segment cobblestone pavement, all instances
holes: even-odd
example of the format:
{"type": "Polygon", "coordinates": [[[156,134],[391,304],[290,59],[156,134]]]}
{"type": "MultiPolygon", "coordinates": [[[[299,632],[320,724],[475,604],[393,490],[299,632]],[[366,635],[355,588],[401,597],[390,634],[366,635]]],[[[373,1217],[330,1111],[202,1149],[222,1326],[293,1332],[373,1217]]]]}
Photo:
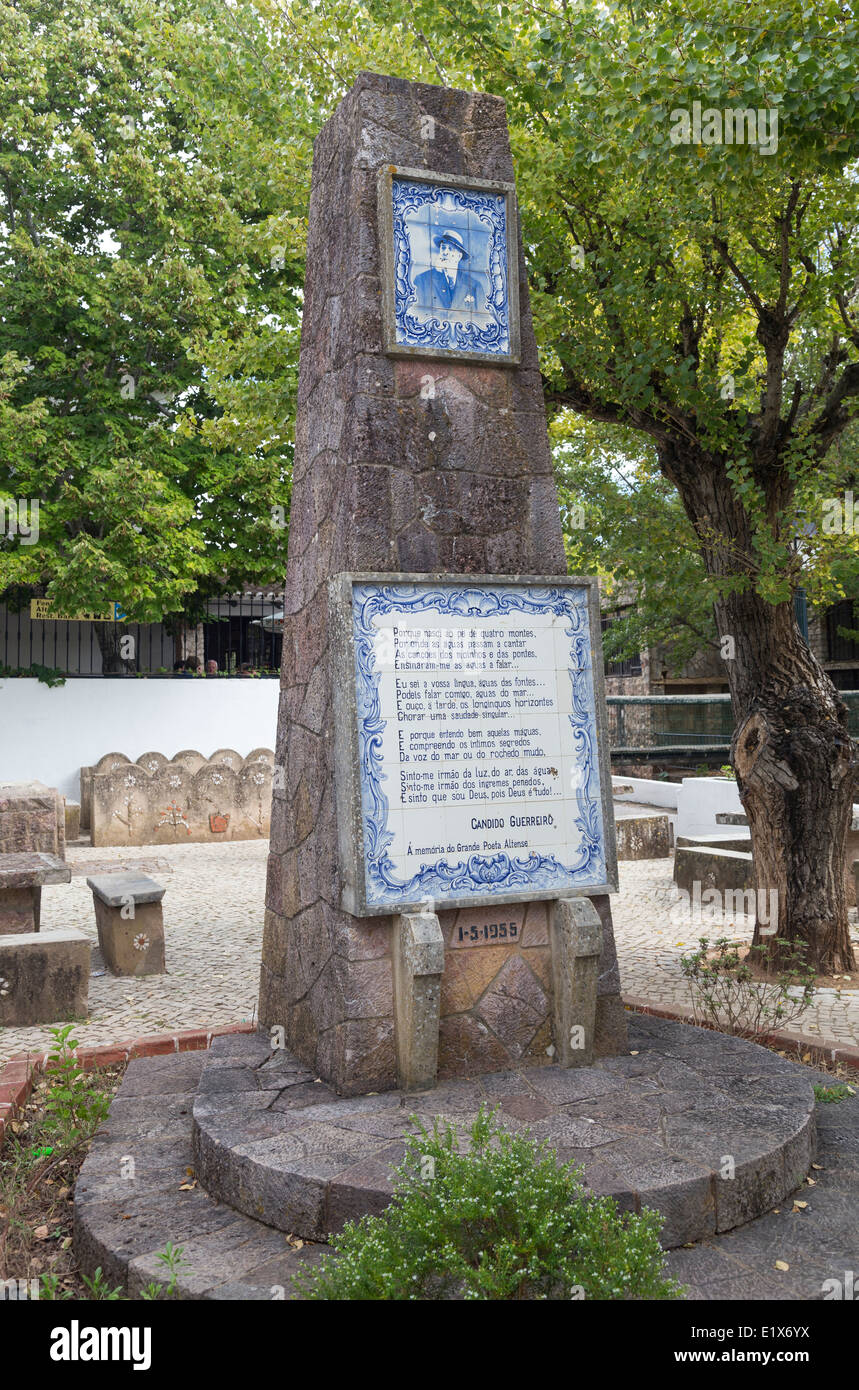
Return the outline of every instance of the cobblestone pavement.
{"type": "MultiPolygon", "coordinates": [[[[95,973],[90,981],[88,1019],[74,1029],[83,1046],[128,1041],[145,1034],[250,1021],[256,1015],[268,841],[236,841],[223,844],[164,845],[122,848],[67,848],[67,860],[74,871],[71,883],[45,887],[42,897],[41,929],[79,928],[96,944],[97,935],[92,895],[85,876],[120,860],[138,866],[143,859],[167,862],[172,872],[153,866],[146,871],[167,888],[163,902],[167,975],[134,978],[95,973]]],[[[51,1039],[48,1026],[0,1030],[0,1061],[21,1050],[43,1051],[51,1039]]],[[[93,972],[104,969],[95,955],[93,972]]]]}
{"type": "MultiPolygon", "coordinates": [[[[698,921],[692,914],[694,905],[677,900],[672,891],[673,858],[621,862],[619,866],[621,892],[612,899],[613,918],[623,994],[640,997],[653,1004],[691,1006],[690,993],[679,966],[680,957],[697,947],[699,937],[706,936],[713,940],[722,935],[739,940],[751,940],[753,923],[745,917],[711,917],[705,903],[698,921]]],[[[811,1005],[789,1029],[859,1046],[859,990],[838,992],[834,989],[819,989],[811,1005]]],[[[859,959],[859,945],[854,908],[852,934],[859,959]]]]}
{"type": "MultiPolygon", "coordinates": [[[[143,1034],[198,1027],[214,1027],[253,1019],[256,1005],[262,933],[267,841],[238,841],[229,843],[94,849],[69,846],[67,857],[73,869],[72,882],[43,889],[42,922],[44,928],[77,927],[97,942],[91,891],[86,886],[86,874],[100,872],[107,863],[153,861],[145,870],[167,887],[164,905],[167,975],[134,979],[95,973],[90,982],[88,1019],[75,1032],[85,1045],[130,1041],[143,1034]]],[[[735,925],[691,921],[670,898],[673,859],[620,862],[621,892],[612,899],[623,991],[657,1004],[689,1006],[690,998],[678,961],[702,934],[750,938],[752,926],[740,918],[735,925]]],[[[859,992],[821,990],[795,1029],[848,1043],[859,1044],[859,992]]],[[[51,1039],[47,1026],[0,1030],[0,1061],[18,1051],[42,1051],[51,1039]]]]}

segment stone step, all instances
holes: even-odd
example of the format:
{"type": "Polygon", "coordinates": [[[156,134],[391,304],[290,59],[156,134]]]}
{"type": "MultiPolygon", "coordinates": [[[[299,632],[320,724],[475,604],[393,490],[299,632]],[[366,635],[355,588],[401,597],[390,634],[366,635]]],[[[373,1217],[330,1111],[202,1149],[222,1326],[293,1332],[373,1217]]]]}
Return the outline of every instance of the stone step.
{"type": "Polygon", "coordinates": [[[396,1090],[341,1099],[286,1051],[272,1051],[264,1034],[217,1038],[205,1061],[194,1103],[194,1170],[209,1193],[248,1215],[311,1240],[322,1240],[352,1218],[382,1211],[392,1198],[392,1168],[402,1160],[404,1136],[414,1131],[413,1116],[430,1128],[436,1116],[455,1120],[461,1131],[470,1126],[480,1105],[499,1106],[504,1124],[550,1141],[561,1159],[581,1165],[590,1191],[613,1196],[624,1210],[652,1207],[664,1215],[663,1244],[669,1249],[747,1221],[768,1210],[803,1179],[814,1152],[813,1085],[794,1065],[751,1043],[666,1020],[630,1015],[630,1054],[598,1060],[592,1067],[568,1069],[547,1065],[446,1081],[428,1092],[404,1094],[396,1090]],[[722,1178],[725,1154],[735,1157],[734,1177],[722,1178]]]}
{"type": "Polygon", "coordinates": [[[106,1123],[96,1136],[75,1186],[74,1248],[81,1270],[91,1277],[99,1266],[112,1288],[120,1284],[133,1299],[151,1281],[166,1283],[164,1265],[156,1258],[169,1242],[182,1248],[186,1265],[178,1280],[178,1295],[187,1299],[268,1301],[295,1298],[291,1275],[320,1258],[325,1247],[307,1245],[299,1251],[289,1245],[283,1233],[235,1211],[208,1195],[192,1178],[191,1113],[194,1095],[206,1053],[192,1052],[131,1061],[106,1123]]]}

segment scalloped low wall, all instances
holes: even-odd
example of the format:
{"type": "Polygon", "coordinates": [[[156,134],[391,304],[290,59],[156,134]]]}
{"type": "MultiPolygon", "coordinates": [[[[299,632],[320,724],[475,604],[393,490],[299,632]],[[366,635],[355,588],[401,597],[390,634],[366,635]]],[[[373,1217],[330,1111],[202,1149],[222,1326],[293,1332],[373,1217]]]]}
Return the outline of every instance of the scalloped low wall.
{"type": "Polygon", "coordinates": [[[233,749],[220,749],[207,758],[195,749],[182,750],[169,760],[161,752],[146,752],[133,762],[122,753],[106,753],[92,769],[81,769],[81,798],[88,809],[93,846],[168,844],[265,838],[269,835],[274,754],[269,748],[256,748],[244,757],[233,749]]]}

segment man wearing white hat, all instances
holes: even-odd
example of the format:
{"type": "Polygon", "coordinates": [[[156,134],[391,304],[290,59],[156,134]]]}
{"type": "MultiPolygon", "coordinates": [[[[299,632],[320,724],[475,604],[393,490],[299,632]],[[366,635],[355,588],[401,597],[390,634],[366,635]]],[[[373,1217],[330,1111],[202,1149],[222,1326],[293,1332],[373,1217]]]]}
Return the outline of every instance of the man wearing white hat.
{"type": "Polygon", "coordinates": [[[420,307],[426,309],[433,308],[474,310],[484,307],[485,297],[477,280],[472,276],[459,270],[460,262],[469,259],[462,236],[453,228],[433,234],[432,268],[419,274],[414,281],[420,307]]]}

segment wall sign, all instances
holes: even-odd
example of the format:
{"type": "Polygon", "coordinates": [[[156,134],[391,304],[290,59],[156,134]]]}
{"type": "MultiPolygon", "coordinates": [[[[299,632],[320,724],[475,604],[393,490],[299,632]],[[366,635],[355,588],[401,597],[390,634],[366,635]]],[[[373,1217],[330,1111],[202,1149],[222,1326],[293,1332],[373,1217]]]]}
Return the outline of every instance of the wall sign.
{"type": "Polygon", "coordinates": [[[338,816],[344,907],[359,916],[394,911],[522,901],[616,890],[617,878],[608,752],[604,736],[604,700],[596,581],[591,579],[383,575],[341,575],[331,581],[338,816]]]}
{"type": "Polygon", "coordinates": [[[382,263],[384,350],[394,355],[452,357],[503,364],[518,363],[520,354],[516,208],[514,185],[386,166],[380,170],[378,189],[382,263]]]}

